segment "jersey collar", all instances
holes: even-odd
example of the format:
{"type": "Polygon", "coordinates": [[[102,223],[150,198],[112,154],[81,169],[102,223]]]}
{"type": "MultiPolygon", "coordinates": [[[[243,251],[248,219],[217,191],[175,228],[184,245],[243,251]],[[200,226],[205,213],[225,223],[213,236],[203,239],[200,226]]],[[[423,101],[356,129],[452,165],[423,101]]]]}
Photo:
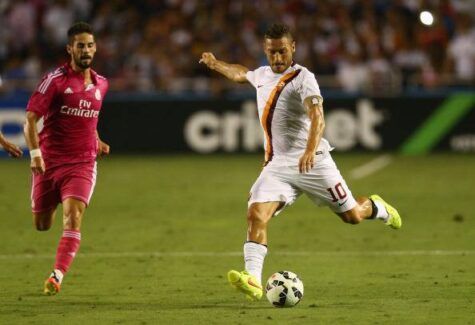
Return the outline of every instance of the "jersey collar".
{"type": "MultiPolygon", "coordinates": [[[[78,76],[79,77],[83,78],[83,77],[80,73],[73,70],[69,62],[68,62],[64,64],[63,67],[68,75],[78,76]]],[[[90,71],[92,83],[95,85],[97,85],[97,74],[91,67],[90,71]]]]}
{"type": "Polygon", "coordinates": [[[296,65],[296,64],[293,60],[291,64],[284,72],[280,73],[276,73],[272,71],[272,69],[269,70],[275,75],[284,75],[294,70],[296,65]]]}

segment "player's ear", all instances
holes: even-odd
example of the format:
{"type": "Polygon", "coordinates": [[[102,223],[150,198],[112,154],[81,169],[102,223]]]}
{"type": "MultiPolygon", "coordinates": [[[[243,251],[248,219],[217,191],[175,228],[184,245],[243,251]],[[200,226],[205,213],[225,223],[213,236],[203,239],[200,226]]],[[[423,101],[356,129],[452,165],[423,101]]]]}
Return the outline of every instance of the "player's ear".
{"type": "Polygon", "coordinates": [[[295,41],[292,41],[292,46],[291,44],[292,49],[292,53],[295,53],[296,49],[295,41]]]}
{"type": "Polygon", "coordinates": [[[269,44],[270,40],[268,38],[264,38],[263,43],[262,41],[262,46],[265,53],[267,53],[267,47],[268,49],[267,45],[269,44]]]}
{"type": "Polygon", "coordinates": [[[66,47],[67,53],[70,54],[72,53],[72,48],[70,44],[67,44],[66,47]]]}

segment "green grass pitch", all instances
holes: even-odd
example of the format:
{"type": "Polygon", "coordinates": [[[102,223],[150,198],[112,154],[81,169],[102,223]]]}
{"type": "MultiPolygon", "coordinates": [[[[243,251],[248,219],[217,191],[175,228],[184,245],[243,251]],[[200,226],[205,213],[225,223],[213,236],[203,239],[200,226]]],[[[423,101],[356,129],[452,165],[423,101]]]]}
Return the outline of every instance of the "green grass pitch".
{"type": "MultiPolygon", "coordinates": [[[[270,223],[270,243],[263,278],[276,271],[285,269],[298,273],[304,281],[306,295],[296,308],[276,309],[265,300],[255,303],[248,302],[226,283],[225,273],[232,268],[243,269],[241,252],[246,230],[246,201],[250,187],[260,171],[262,156],[196,156],[188,155],[141,157],[112,156],[100,161],[98,181],[93,199],[83,221],[81,249],[57,296],[42,296],[42,284],[50,272],[61,231],[61,221],[57,220],[49,232],[38,232],[33,229],[29,208],[30,182],[28,161],[0,160],[0,324],[328,324],[475,324],[475,155],[435,155],[424,157],[396,157],[386,168],[360,180],[346,179],[355,195],[378,193],[399,209],[405,223],[400,231],[393,230],[376,221],[369,221],[357,226],[344,224],[326,208],[317,208],[304,196],[270,223]]],[[[342,173],[348,177],[352,169],[372,160],[376,155],[340,155],[334,157],[342,173]]]]}

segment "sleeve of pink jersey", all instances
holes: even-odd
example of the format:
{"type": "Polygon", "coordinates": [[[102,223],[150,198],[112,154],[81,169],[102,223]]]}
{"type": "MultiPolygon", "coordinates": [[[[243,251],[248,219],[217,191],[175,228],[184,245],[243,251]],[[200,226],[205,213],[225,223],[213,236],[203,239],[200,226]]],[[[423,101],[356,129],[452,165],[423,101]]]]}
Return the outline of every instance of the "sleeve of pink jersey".
{"type": "Polygon", "coordinates": [[[50,107],[55,95],[56,89],[55,83],[48,79],[49,75],[41,81],[39,85],[30,98],[27,105],[27,111],[34,112],[40,117],[44,116],[48,111],[50,107]]]}

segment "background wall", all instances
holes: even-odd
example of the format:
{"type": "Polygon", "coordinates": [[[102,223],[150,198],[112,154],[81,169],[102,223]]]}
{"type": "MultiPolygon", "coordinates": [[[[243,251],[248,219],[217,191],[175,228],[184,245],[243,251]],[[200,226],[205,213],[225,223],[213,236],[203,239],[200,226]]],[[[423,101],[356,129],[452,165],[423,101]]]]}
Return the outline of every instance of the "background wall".
{"type": "Polygon", "coordinates": [[[0,128],[17,144],[24,145],[21,135],[22,109],[42,75],[68,60],[65,49],[67,28],[77,20],[90,22],[96,34],[98,48],[93,67],[110,80],[110,90],[101,115],[100,128],[103,137],[110,142],[115,152],[194,152],[198,153],[260,151],[260,131],[253,111],[255,95],[251,87],[230,82],[198,63],[202,51],[212,51],[219,59],[242,64],[252,69],[267,63],[261,44],[263,33],[272,22],[280,21],[290,25],[297,45],[295,60],[315,73],[324,97],[327,122],[327,137],[339,151],[400,151],[408,153],[423,153],[435,150],[474,151],[473,99],[475,83],[475,2],[470,0],[372,0],[312,1],[300,0],[278,1],[165,0],[161,1],[35,0],[13,1],[7,0],[0,3],[0,128]]]}

